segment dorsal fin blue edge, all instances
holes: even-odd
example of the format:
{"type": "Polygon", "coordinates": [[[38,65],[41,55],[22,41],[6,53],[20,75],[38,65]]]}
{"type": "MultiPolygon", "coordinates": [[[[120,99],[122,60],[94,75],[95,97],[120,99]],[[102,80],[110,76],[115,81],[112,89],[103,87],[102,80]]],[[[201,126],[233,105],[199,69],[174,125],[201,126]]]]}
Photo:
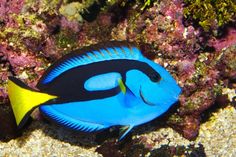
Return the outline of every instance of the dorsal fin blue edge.
{"type": "Polygon", "coordinates": [[[49,83],[64,72],[70,69],[92,63],[97,62],[108,60],[125,59],[134,60],[138,60],[142,55],[140,49],[134,43],[123,41],[108,41],[110,42],[100,43],[72,51],[73,52],[69,53],[58,60],[51,66],[47,69],[43,76],[39,81],[38,85],[37,86],[39,89],[44,85],[49,83]]]}
{"type": "Polygon", "coordinates": [[[79,120],[78,119],[74,119],[65,115],[63,115],[59,113],[55,114],[55,110],[54,112],[51,108],[51,106],[46,107],[46,106],[42,107],[39,107],[40,110],[43,115],[49,118],[58,124],[62,125],[70,129],[79,131],[88,132],[93,132],[105,129],[109,127],[101,124],[93,123],[88,122],[79,120]]]}

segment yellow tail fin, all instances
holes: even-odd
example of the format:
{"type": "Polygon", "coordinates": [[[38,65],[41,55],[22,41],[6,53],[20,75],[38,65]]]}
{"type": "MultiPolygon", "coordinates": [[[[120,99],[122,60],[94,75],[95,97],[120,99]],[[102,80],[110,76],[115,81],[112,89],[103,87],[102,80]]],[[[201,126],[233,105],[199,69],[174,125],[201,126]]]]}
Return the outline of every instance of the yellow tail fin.
{"type": "Polygon", "coordinates": [[[18,128],[19,126],[20,128],[30,115],[30,114],[33,110],[33,109],[46,102],[49,100],[56,98],[56,96],[51,95],[44,93],[42,93],[32,90],[21,82],[21,81],[13,77],[10,77],[8,81],[8,85],[7,88],[9,97],[14,114],[18,128]]]}

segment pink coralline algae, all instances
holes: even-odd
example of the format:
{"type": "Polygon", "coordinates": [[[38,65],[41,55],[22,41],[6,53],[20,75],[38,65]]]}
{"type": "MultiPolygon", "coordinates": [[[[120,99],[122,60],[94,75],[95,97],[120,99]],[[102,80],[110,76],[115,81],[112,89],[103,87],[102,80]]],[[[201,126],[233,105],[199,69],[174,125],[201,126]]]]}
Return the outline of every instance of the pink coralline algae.
{"type": "Polygon", "coordinates": [[[37,77],[42,75],[42,69],[39,68],[43,65],[42,61],[33,54],[28,52],[17,52],[17,51],[12,49],[12,47],[7,46],[6,43],[1,43],[0,46],[0,54],[2,55],[1,60],[6,62],[6,64],[8,67],[8,73],[0,73],[2,78],[3,78],[3,82],[7,80],[7,76],[14,75],[21,77],[21,79],[25,79],[29,86],[33,87],[36,85],[36,81],[37,79],[38,81],[39,77],[37,77]]]}
{"type": "Polygon", "coordinates": [[[67,17],[62,17],[60,20],[60,24],[63,29],[67,29],[71,30],[75,32],[78,32],[80,28],[78,24],[78,22],[74,21],[67,21],[69,20],[65,18],[67,17]]]}
{"type": "Polygon", "coordinates": [[[226,48],[234,44],[236,44],[236,30],[233,28],[229,28],[227,33],[228,35],[222,38],[217,39],[215,38],[214,38],[209,41],[209,45],[213,46],[216,50],[216,51],[220,51],[224,48],[226,48]]]}
{"type": "Polygon", "coordinates": [[[192,77],[195,71],[196,71],[195,67],[194,63],[195,64],[197,58],[196,57],[192,57],[194,58],[188,59],[180,60],[180,62],[178,62],[178,67],[177,65],[179,73],[178,75],[183,77],[180,78],[180,81],[184,83],[185,81],[186,83],[187,79],[191,77],[191,75],[192,77]]]}
{"type": "MultiPolygon", "coordinates": [[[[24,4],[24,0],[0,0],[0,19],[4,19],[2,20],[6,19],[6,17],[13,13],[16,14],[20,13],[22,8],[23,8],[24,4]]],[[[4,21],[7,22],[9,21],[4,21]]]]}
{"type": "Polygon", "coordinates": [[[39,62],[37,62],[35,56],[33,55],[28,54],[30,53],[22,53],[20,54],[14,51],[13,51],[8,47],[4,44],[0,45],[0,52],[6,57],[10,64],[13,68],[14,69],[16,69],[15,73],[16,72],[20,69],[18,68],[28,68],[37,67],[41,66],[39,62]]]}
{"type": "MultiPolygon", "coordinates": [[[[118,29],[113,29],[112,33],[117,34],[123,34],[127,35],[121,39],[125,39],[138,42],[141,46],[145,44],[149,44],[153,48],[152,51],[162,54],[165,58],[173,57],[182,59],[188,54],[192,54],[195,52],[199,51],[200,47],[200,39],[198,38],[199,32],[190,26],[186,28],[182,23],[183,16],[182,11],[183,7],[181,1],[166,1],[164,2],[156,3],[150,8],[142,14],[138,16],[135,20],[132,19],[134,15],[131,14],[126,25],[124,25],[118,29]]],[[[122,25],[124,21],[121,21],[122,25]]]]}
{"type": "Polygon", "coordinates": [[[182,23],[183,19],[183,3],[181,1],[177,0],[174,1],[168,5],[163,5],[162,7],[162,11],[165,16],[170,19],[172,19],[176,28],[174,31],[176,35],[177,36],[178,36],[182,37],[185,30],[185,28],[182,23]]]}
{"type": "Polygon", "coordinates": [[[18,23],[16,21],[12,16],[14,14],[19,14],[21,11],[24,5],[24,0],[0,0],[0,21],[1,23],[6,25],[6,27],[10,27],[15,28],[13,27],[18,27],[18,23]]]}

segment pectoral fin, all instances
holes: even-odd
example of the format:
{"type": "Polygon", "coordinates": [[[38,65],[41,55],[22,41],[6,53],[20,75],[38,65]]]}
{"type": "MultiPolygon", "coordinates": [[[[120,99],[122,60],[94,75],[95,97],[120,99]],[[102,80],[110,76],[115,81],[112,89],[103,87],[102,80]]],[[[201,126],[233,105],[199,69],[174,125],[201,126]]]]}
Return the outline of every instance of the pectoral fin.
{"type": "Polygon", "coordinates": [[[123,79],[118,79],[118,83],[121,90],[124,95],[126,92],[126,88],[122,80],[123,79]]]}

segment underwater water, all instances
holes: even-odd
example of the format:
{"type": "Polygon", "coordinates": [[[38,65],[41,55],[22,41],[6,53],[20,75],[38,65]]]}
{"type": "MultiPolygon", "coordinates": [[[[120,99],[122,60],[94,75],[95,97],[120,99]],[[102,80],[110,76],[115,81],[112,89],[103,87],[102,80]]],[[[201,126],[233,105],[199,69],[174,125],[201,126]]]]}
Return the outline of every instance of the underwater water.
{"type": "MultiPolygon", "coordinates": [[[[235,11],[236,5],[234,1],[220,0],[216,3],[207,1],[198,2],[185,0],[163,1],[146,0],[124,1],[119,0],[107,1],[103,0],[73,1],[54,1],[0,0],[0,129],[0,156],[102,156],[106,157],[113,156],[117,157],[156,156],[233,156],[236,152],[236,34],[235,21],[236,15],[235,11]],[[31,88],[37,90],[36,86],[46,69],[63,56],[74,50],[99,43],[104,43],[112,40],[136,43],[144,56],[165,68],[173,77],[182,90],[177,102],[166,112],[161,116],[147,123],[133,128],[126,138],[118,143],[118,138],[127,128],[116,127],[108,128],[103,131],[95,133],[78,132],[69,130],[48,120],[36,108],[22,129],[17,129],[14,115],[10,103],[7,89],[8,77],[12,76],[22,81],[31,88]]],[[[123,92],[126,86],[125,81],[123,85],[119,84],[123,92]]],[[[115,110],[113,115],[117,115],[115,110]]]]}

